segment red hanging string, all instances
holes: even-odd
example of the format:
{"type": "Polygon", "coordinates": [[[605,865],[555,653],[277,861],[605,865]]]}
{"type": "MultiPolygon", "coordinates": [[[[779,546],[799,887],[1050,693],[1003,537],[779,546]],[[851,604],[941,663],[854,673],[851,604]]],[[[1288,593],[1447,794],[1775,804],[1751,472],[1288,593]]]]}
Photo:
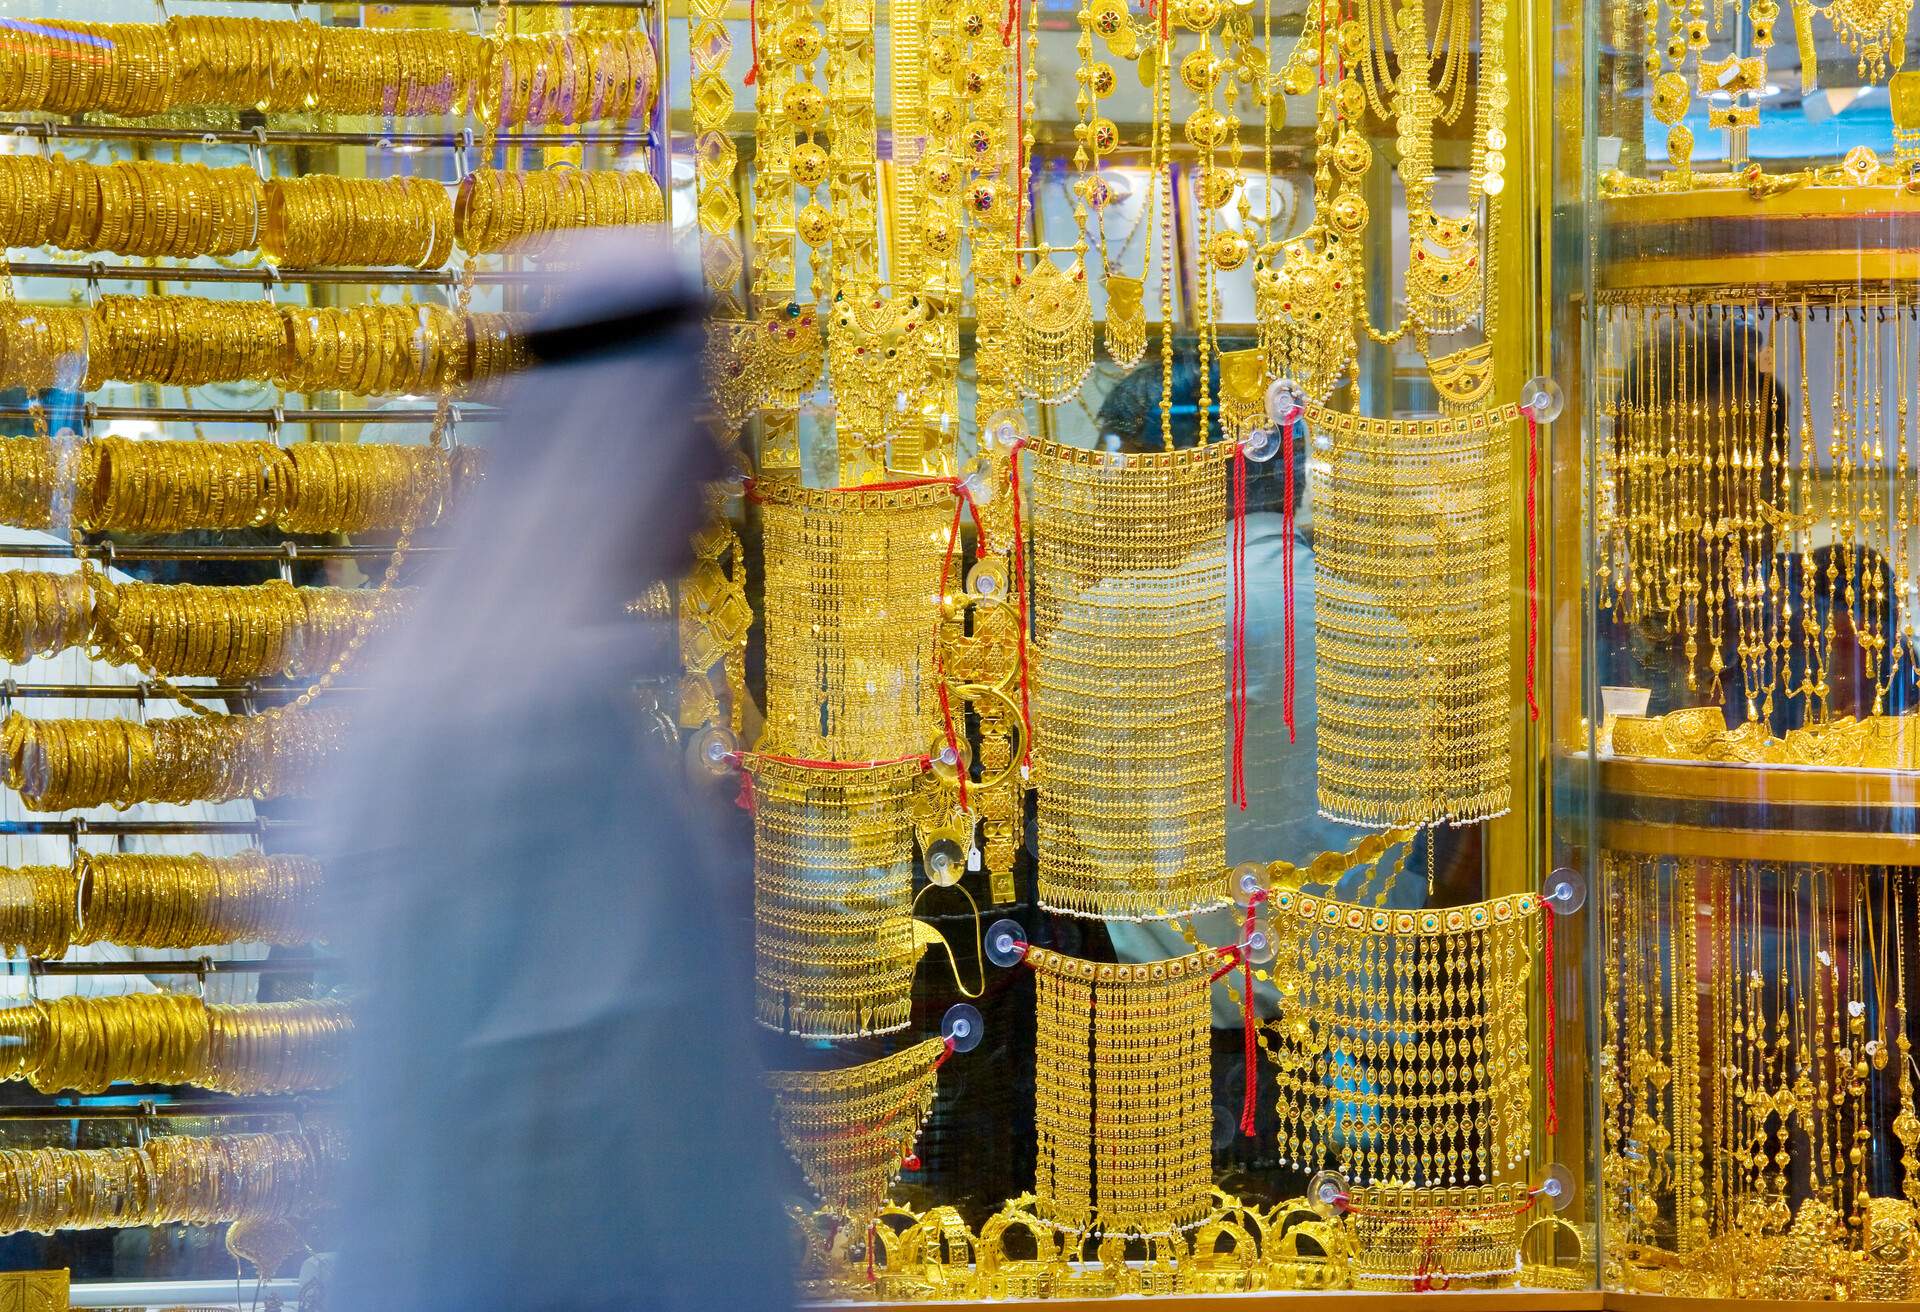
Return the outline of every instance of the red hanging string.
{"type": "MultiPolygon", "coordinates": [[[[1256,1136],[1256,1036],[1253,1003],[1253,963],[1243,951],[1241,962],[1243,977],[1243,1021],[1244,1095],[1239,1127],[1241,1133],[1249,1137],[1256,1136]]],[[[1256,910],[1266,894],[1257,891],[1250,899],[1245,916],[1242,942],[1250,941],[1256,922],[1256,910]]]]}
{"type": "Polygon", "coordinates": [[[1285,462],[1283,512],[1283,599],[1284,603],[1283,682],[1283,714],[1291,745],[1296,739],[1295,700],[1295,593],[1294,548],[1296,525],[1296,493],[1294,471],[1295,420],[1283,426],[1280,458],[1285,462]]]}
{"type": "Polygon", "coordinates": [[[1002,25],[1001,36],[1003,46],[1011,46],[1013,42],[1013,34],[1017,27],[1019,15],[1019,0],[1008,0],[1007,13],[1002,25]]]}
{"type": "Polygon", "coordinates": [[[1247,588],[1246,583],[1246,459],[1244,446],[1236,444],[1232,457],[1233,511],[1232,535],[1233,613],[1231,690],[1233,722],[1233,740],[1231,770],[1231,788],[1233,801],[1241,811],[1247,810],[1248,800],[1244,763],[1248,692],[1246,637],[1247,588]]]}
{"type": "Polygon", "coordinates": [[[1528,446],[1525,497],[1526,577],[1527,619],[1525,661],[1525,692],[1529,718],[1536,721],[1540,718],[1536,695],[1536,655],[1538,628],[1537,541],[1538,423],[1530,409],[1526,414],[1528,433],[1528,446]]]}
{"type": "Polygon", "coordinates": [[[1028,598],[1024,558],[1024,534],[1021,505],[1021,478],[1020,455],[1027,441],[1023,435],[1013,443],[1009,457],[1009,475],[1013,537],[1013,556],[1018,617],[1017,644],[1023,724],[1026,730],[1023,746],[1023,764],[1030,764],[1033,733],[1030,705],[1028,658],[1027,654],[1028,598]]]}
{"type": "MultiPolygon", "coordinates": [[[[1016,218],[1014,229],[1016,246],[1026,244],[1025,215],[1029,185],[1025,133],[1025,84],[1024,61],[1025,43],[1019,39],[1017,29],[1020,21],[1022,0],[1010,0],[1011,25],[1014,30],[1011,39],[1016,57],[1016,175],[1018,191],[1016,197],[1016,218]]],[[[1015,263],[1016,272],[1015,283],[1019,283],[1018,270],[1023,266],[1017,257],[1015,263]]]]}
{"type": "Polygon", "coordinates": [[[745,85],[752,86],[756,83],[758,72],[758,41],[757,0],[749,0],[749,24],[752,54],[752,65],[742,81],[745,85]]]}
{"type": "Polygon", "coordinates": [[[745,770],[740,770],[740,787],[735,799],[735,805],[751,814],[756,811],[756,800],[751,773],[745,770]]]}
{"type": "Polygon", "coordinates": [[[1544,1055],[1545,1087],[1545,1128],[1548,1135],[1556,1135],[1558,1126],[1555,1064],[1556,1030],[1555,985],[1553,970],[1554,922],[1556,914],[1550,907],[1543,907],[1541,913],[1544,917],[1543,934],[1543,979],[1545,1032],[1544,1055]]]}
{"type": "MultiPolygon", "coordinates": [[[[953,754],[958,786],[957,793],[959,806],[964,810],[968,801],[968,765],[963,757],[951,707],[943,661],[939,657],[941,645],[937,638],[940,619],[936,618],[936,639],[934,645],[936,656],[935,683],[948,750],[953,754]]],[[[938,586],[943,607],[951,579],[952,562],[957,549],[963,510],[972,506],[971,498],[959,480],[943,480],[950,483],[956,494],[953,519],[940,572],[938,586]]]]}
{"type": "Polygon", "coordinates": [[[870,1222],[867,1229],[867,1245],[866,1279],[870,1282],[876,1281],[875,1266],[876,1228],[873,1222],[870,1222]]]}

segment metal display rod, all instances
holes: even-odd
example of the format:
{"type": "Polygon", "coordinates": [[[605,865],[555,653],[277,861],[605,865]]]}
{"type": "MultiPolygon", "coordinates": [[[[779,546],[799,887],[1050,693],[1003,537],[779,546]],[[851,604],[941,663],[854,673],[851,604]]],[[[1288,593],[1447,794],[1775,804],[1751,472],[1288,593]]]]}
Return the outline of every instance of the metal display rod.
{"type": "MultiPolygon", "coordinates": [[[[124,561],[281,561],[358,559],[391,557],[395,549],[389,545],[306,545],[291,541],[278,544],[242,545],[212,545],[188,547],[121,547],[108,543],[91,544],[79,550],[89,558],[111,565],[124,561]]],[[[55,543],[0,544],[0,561],[15,559],[63,560],[76,558],[79,553],[71,544],[55,543]]],[[[410,545],[407,555],[436,554],[451,550],[444,545],[410,545]]]]}
{"type": "MultiPolygon", "coordinates": [[[[253,129],[197,129],[182,127],[80,123],[9,119],[0,121],[0,132],[56,144],[63,138],[79,140],[135,140],[257,146],[290,145],[355,145],[394,149],[406,147],[468,149],[479,143],[472,132],[374,131],[355,132],[261,128],[253,129]]],[[[652,146],[656,140],[651,128],[629,131],[603,131],[557,130],[551,133],[508,131],[494,137],[497,147],[581,146],[652,146]]]]}
{"type": "Polygon", "coordinates": [[[343,969],[343,964],[335,958],[302,958],[222,959],[202,957],[187,960],[111,961],[52,961],[35,958],[0,960],[0,975],[46,977],[67,976],[191,975],[203,979],[211,975],[246,973],[269,974],[302,973],[343,969]]]}
{"type": "Polygon", "coordinates": [[[92,1282],[70,1285],[68,1307],[76,1309],[127,1308],[137,1309],[190,1307],[251,1309],[265,1305],[266,1298],[277,1297],[288,1309],[296,1309],[299,1301],[299,1282],[288,1278],[257,1283],[246,1281],[242,1290],[237,1281],[230,1280],[120,1281],[92,1282]]]}
{"type": "MultiPolygon", "coordinates": [[[[433,409],[326,409],[135,406],[100,405],[90,402],[81,407],[59,407],[63,420],[71,413],[88,421],[141,420],[187,422],[267,424],[271,425],[341,423],[431,423],[436,416],[433,409]]],[[[502,417],[496,407],[457,402],[450,407],[453,417],[463,422],[492,422],[502,417]]],[[[31,418],[45,407],[22,404],[0,404],[0,417],[31,418]]]]}
{"type": "MultiPolygon", "coordinates": [[[[155,683],[144,681],[132,684],[22,684],[0,680],[0,706],[14,698],[47,699],[167,701],[155,683]]],[[[197,699],[249,699],[279,696],[296,697],[306,690],[303,684],[278,685],[251,683],[234,684],[177,684],[180,690],[197,699]]],[[[327,693],[363,693],[370,690],[359,686],[329,685],[327,693]]]]}
{"type": "Polygon", "coordinates": [[[257,817],[251,820],[156,820],[102,821],[76,817],[63,819],[0,821],[0,836],[57,836],[77,840],[84,837],[224,835],[262,837],[270,830],[312,828],[314,821],[272,817],[257,817]]]}
{"type": "MultiPolygon", "coordinates": [[[[267,287],[289,284],[457,286],[463,275],[457,270],[363,269],[326,268],[288,272],[269,266],[253,269],[176,265],[110,264],[103,262],[8,261],[13,276],[36,278],[84,278],[90,281],[128,281],[237,284],[267,287]]],[[[562,275],[544,271],[475,270],[475,283],[490,285],[511,285],[553,283],[562,275]]]]}

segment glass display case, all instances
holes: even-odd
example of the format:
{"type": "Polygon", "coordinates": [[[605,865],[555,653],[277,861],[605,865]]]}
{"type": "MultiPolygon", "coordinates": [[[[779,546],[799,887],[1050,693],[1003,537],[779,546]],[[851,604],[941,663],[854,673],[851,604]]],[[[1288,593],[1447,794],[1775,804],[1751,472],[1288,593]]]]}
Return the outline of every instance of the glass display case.
{"type": "Polygon", "coordinates": [[[1560,29],[1561,103],[1585,128],[1560,146],[1555,359],[1584,420],[1555,450],[1555,663],[1566,693],[1554,726],[1554,849],[1592,881],[1590,1015],[1595,1031],[1602,1281],[1607,1293],[1804,1300],[1910,1298],[1919,1184],[1905,941],[1914,930],[1914,670],[1914,302],[1916,73],[1909,68],[1906,6],[1588,5],[1560,29]]]}

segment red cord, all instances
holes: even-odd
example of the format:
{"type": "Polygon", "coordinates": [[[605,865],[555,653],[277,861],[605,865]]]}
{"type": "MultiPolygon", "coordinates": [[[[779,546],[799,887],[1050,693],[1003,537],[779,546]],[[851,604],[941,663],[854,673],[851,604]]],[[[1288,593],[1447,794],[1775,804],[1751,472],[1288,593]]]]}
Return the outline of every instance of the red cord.
{"type": "MultiPolygon", "coordinates": [[[[1025,101],[1024,44],[1017,31],[1021,15],[1022,0],[1009,0],[1012,14],[1013,41],[1016,57],[1016,173],[1017,183],[1015,237],[1016,246],[1026,244],[1025,215],[1029,185],[1025,135],[1025,101]]],[[[1019,282],[1018,271],[1023,266],[1016,255],[1015,267],[1016,271],[1015,282],[1019,282]]]]}
{"type": "MultiPolygon", "coordinates": [[[[1253,1003],[1253,965],[1248,956],[1242,952],[1241,964],[1243,976],[1244,1096],[1239,1128],[1242,1134],[1252,1138],[1256,1135],[1256,1036],[1253,1003]]],[[[1265,894],[1256,892],[1249,902],[1245,916],[1243,941],[1250,941],[1255,928],[1257,908],[1265,894]]]]}
{"type": "Polygon", "coordinates": [[[758,41],[757,0],[749,0],[749,24],[752,54],[752,65],[742,81],[745,85],[752,86],[756,83],[758,72],[758,41]]]}
{"type": "Polygon", "coordinates": [[[1556,914],[1551,908],[1543,908],[1541,913],[1545,918],[1543,930],[1543,962],[1545,1026],[1545,1094],[1546,1104],[1545,1127],[1548,1135],[1556,1135],[1558,1126],[1555,1063],[1556,1028],[1555,987],[1553,970],[1554,921],[1556,914]]]}
{"type": "Polygon", "coordinates": [[[1530,410],[1526,415],[1528,430],[1528,448],[1525,499],[1527,625],[1526,635],[1525,672],[1526,701],[1530,720],[1539,720],[1539,709],[1536,697],[1536,657],[1538,622],[1537,557],[1538,553],[1536,487],[1538,479],[1538,422],[1530,410]]]}
{"type": "Polygon", "coordinates": [[[1294,474],[1295,420],[1283,426],[1281,458],[1285,463],[1283,513],[1283,548],[1284,629],[1283,714],[1291,745],[1296,739],[1295,700],[1295,668],[1296,658],[1294,546],[1296,515],[1296,492],[1294,474]]]}
{"type": "Polygon", "coordinates": [[[756,797],[750,772],[744,770],[740,772],[740,787],[735,799],[735,805],[752,815],[756,810],[756,797]]]}
{"type": "Polygon", "coordinates": [[[1248,694],[1247,687],[1246,625],[1247,597],[1246,574],[1246,458],[1243,446],[1236,444],[1232,457],[1233,511],[1232,571],[1234,596],[1231,691],[1234,731],[1231,771],[1232,798],[1239,809],[1245,811],[1248,805],[1244,760],[1248,694]]]}
{"type": "Polygon", "coordinates": [[[1024,535],[1021,506],[1021,479],[1020,456],[1027,439],[1023,436],[1015,441],[1010,451],[1009,468],[1013,530],[1013,552],[1018,618],[1017,640],[1022,714],[1026,732],[1023,747],[1023,764],[1030,764],[1033,735],[1033,725],[1030,709],[1029,674],[1027,650],[1028,601],[1024,557],[1024,535]]]}
{"type": "Polygon", "coordinates": [[[873,1282],[877,1279],[875,1269],[876,1228],[873,1222],[870,1222],[867,1231],[867,1265],[866,1274],[868,1282],[873,1282]]]}

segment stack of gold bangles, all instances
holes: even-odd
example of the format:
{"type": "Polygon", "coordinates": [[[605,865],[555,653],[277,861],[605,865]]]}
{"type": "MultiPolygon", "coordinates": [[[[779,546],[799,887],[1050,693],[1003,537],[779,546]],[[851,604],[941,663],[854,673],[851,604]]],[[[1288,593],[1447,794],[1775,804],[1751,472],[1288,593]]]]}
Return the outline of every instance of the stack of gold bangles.
{"type": "Polygon", "coordinates": [[[338,390],[366,395],[404,392],[423,393],[512,371],[524,365],[519,315],[478,313],[464,320],[438,304],[365,303],[348,307],[281,307],[262,301],[171,296],[143,297],[109,294],[92,308],[11,303],[0,305],[0,383],[33,389],[95,387],[108,380],[188,386],[257,379],[302,391],[338,390]]]}
{"type": "Polygon", "coordinates": [[[429,178],[346,179],[329,175],[315,175],[266,183],[266,223],[262,249],[275,262],[296,268],[352,264],[401,265],[424,269],[437,268],[448,260],[455,235],[452,203],[446,187],[429,178]]]}
{"type": "Polygon", "coordinates": [[[230,255],[253,248],[259,243],[264,186],[254,170],[244,167],[211,168],[202,164],[126,161],[97,165],[58,156],[0,155],[0,236],[8,246],[49,246],[78,251],[106,251],[131,256],[230,255]]]}
{"type": "Polygon", "coordinates": [[[530,239],[544,245],[562,230],[656,223],[664,218],[664,203],[655,178],[642,170],[477,170],[462,181],[457,204],[443,184],[425,177],[351,178],[322,174],[264,181],[251,168],[141,160],[100,165],[54,156],[0,155],[0,244],[153,257],[228,256],[255,249],[275,264],[291,268],[366,265],[438,269],[449,260],[456,238],[468,252],[487,253],[530,239]]]}
{"type": "Polygon", "coordinates": [[[346,1151],[343,1137],[332,1127],[309,1126],[295,1132],[156,1137],[137,1147],[73,1149],[51,1147],[0,1150],[0,1234],[182,1223],[199,1225],[302,1215],[326,1203],[346,1151]]]}
{"type": "Polygon", "coordinates": [[[9,1040],[0,1069],[6,1079],[24,1079],[40,1092],[102,1093],[116,1082],[186,1084],[236,1094],[281,1093],[332,1087],[341,1079],[353,1020],[344,1004],[336,1000],[216,1005],[186,994],[142,993],[96,997],[72,995],[0,1010],[0,1036],[9,1040]]]}
{"type": "Polygon", "coordinates": [[[4,754],[4,783],[18,791],[29,810],[58,811],[109,804],[122,808],[142,802],[178,803],[272,797],[300,793],[320,766],[339,751],[345,726],[344,715],[333,710],[287,707],[252,715],[183,715],[147,723],[120,719],[29,719],[15,711],[0,726],[0,753],[4,754]]]}
{"type": "MultiPolygon", "coordinates": [[[[259,585],[222,587],[189,585],[111,584],[111,618],[101,624],[98,612],[91,638],[99,654],[110,661],[140,664],[156,674],[242,680],[271,676],[310,677],[322,674],[354,648],[398,619],[411,591],[292,586],[279,580],[259,585]]],[[[0,573],[0,586],[10,577],[0,573]]]]}
{"type": "Polygon", "coordinates": [[[245,942],[284,945],[307,943],[316,936],[322,875],[319,863],[307,856],[273,855],[251,850],[227,856],[80,853],[72,865],[0,868],[0,948],[42,958],[60,958],[75,944],[107,942],[133,947],[185,949],[245,942]]]}
{"type": "Polygon", "coordinates": [[[455,205],[455,218],[461,243],[469,252],[487,253],[518,243],[523,250],[544,247],[561,231],[577,228],[627,226],[660,221],[665,216],[660,190],[652,175],[639,171],[585,171],[566,167],[535,171],[476,170],[462,181],[455,205]]]}
{"type": "Polygon", "coordinates": [[[129,946],[178,949],[245,942],[288,946],[313,941],[318,931],[322,868],[312,857],[247,851],[226,856],[119,854],[81,854],[72,870],[78,914],[73,943],[109,942],[129,946]]]}
{"type": "MultiPolygon", "coordinates": [[[[263,441],[204,442],[141,441],[109,436],[87,442],[77,456],[75,521],[85,529],[102,532],[159,533],[272,526],[298,533],[346,533],[396,529],[433,523],[443,514],[451,474],[447,454],[430,446],[363,443],[297,443],[285,448],[263,441]]],[[[41,467],[22,458],[22,466],[32,473],[41,467]]]]}
{"type": "Polygon", "coordinates": [[[136,663],[159,675],[241,680],[271,676],[308,677],[323,673],[352,646],[393,623],[413,595],[411,591],[296,586],[280,581],[229,587],[102,582],[99,591],[110,603],[102,607],[82,574],[0,570],[0,657],[12,664],[74,648],[86,648],[115,663],[136,663]]]}
{"type": "Polygon", "coordinates": [[[653,47],[637,30],[512,36],[498,42],[475,35],[443,30],[327,27],[311,22],[174,16],[157,25],[40,20],[0,45],[0,111],[99,112],[137,117],[190,108],[399,116],[451,113],[470,108],[505,125],[631,121],[652,107],[657,73],[653,47]]]}

